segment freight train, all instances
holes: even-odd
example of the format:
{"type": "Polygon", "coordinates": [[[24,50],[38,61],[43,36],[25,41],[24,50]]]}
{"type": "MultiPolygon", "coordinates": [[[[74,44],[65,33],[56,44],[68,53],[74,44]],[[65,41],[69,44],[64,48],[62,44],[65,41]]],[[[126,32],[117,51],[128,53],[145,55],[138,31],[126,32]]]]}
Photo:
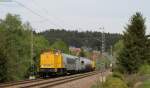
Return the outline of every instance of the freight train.
{"type": "Polygon", "coordinates": [[[41,53],[40,58],[40,70],[39,68],[40,75],[41,77],[55,75],[61,74],[62,75],[75,73],[84,72],[91,71],[95,70],[95,62],[89,59],[83,57],[79,57],[75,56],[62,53],[58,51],[57,52],[49,51],[45,51],[41,53]]]}

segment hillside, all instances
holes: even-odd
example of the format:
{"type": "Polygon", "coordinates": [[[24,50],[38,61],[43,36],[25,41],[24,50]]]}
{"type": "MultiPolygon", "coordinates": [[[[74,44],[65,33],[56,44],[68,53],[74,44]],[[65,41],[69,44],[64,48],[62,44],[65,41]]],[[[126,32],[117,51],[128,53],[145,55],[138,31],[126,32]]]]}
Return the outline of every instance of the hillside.
{"type": "MultiPolygon", "coordinates": [[[[59,30],[51,29],[40,33],[39,34],[44,36],[50,43],[51,44],[55,41],[60,39],[66,42],[69,46],[82,47],[87,47],[92,49],[99,50],[101,49],[101,38],[102,40],[101,35],[103,33],[99,32],[92,32],[88,31],[84,32],[73,31],[59,30]]],[[[105,42],[106,50],[109,50],[111,46],[115,44],[121,37],[121,35],[120,34],[112,33],[105,33],[105,42]]]]}

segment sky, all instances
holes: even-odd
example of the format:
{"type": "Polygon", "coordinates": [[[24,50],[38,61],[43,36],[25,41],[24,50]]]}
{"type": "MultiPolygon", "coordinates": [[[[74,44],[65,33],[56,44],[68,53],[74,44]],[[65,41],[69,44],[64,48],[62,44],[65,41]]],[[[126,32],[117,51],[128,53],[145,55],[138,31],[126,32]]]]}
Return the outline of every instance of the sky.
{"type": "Polygon", "coordinates": [[[31,26],[38,32],[43,31],[49,29],[62,29],[71,30],[88,31],[86,30],[93,31],[102,31],[103,27],[105,29],[103,31],[113,33],[121,33],[125,30],[124,28],[129,22],[130,17],[137,12],[141,12],[146,19],[147,32],[149,35],[150,31],[150,9],[149,11],[150,5],[149,7],[150,0],[7,0],[7,2],[1,2],[5,0],[0,0],[0,19],[4,19],[7,13],[18,14],[21,18],[23,22],[30,22],[31,26]]]}

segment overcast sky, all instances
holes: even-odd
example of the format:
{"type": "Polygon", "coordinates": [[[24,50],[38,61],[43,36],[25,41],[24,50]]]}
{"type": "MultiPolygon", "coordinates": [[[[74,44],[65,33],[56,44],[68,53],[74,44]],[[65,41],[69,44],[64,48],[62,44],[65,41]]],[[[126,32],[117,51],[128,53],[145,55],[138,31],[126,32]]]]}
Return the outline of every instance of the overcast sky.
{"type": "Polygon", "coordinates": [[[106,32],[121,33],[128,22],[129,19],[135,12],[140,11],[146,19],[147,31],[147,33],[150,33],[150,9],[149,11],[150,5],[150,0],[15,0],[21,4],[19,4],[15,2],[0,2],[0,18],[4,18],[7,13],[19,14],[22,19],[24,22],[29,21],[34,29],[37,31],[40,31],[52,28],[64,28],[68,30],[78,30],[82,31],[87,30],[98,31],[102,31],[98,28],[103,27],[104,27],[106,32]]]}

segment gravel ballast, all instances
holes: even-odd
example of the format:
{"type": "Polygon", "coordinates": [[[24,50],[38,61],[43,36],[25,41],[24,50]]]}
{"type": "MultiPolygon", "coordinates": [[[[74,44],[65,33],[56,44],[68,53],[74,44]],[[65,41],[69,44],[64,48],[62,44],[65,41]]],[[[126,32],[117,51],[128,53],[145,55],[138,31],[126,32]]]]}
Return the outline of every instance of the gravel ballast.
{"type": "Polygon", "coordinates": [[[99,74],[94,75],[84,78],[83,78],[73,81],[63,84],[61,84],[50,88],[91,88],[91,86],[95,84],[97,81],[98,80],[99,80],[101,76],[100,72],[99,74]]]}

